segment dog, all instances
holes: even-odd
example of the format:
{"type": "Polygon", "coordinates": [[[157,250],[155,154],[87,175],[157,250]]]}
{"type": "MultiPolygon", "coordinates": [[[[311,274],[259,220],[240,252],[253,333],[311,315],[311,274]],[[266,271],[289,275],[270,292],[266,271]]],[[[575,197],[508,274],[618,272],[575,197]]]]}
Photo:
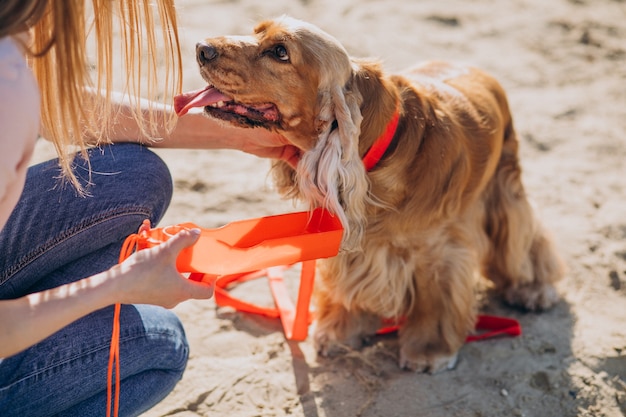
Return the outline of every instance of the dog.
{"type": "Polygon", "coordinates": [[[320,261],[314,297],[316,310],[315,347],[321,356],[332,356],[347,347],[358,348],[381,327],[382,319],[398,319],[399,366],[408,370],[433,373],[454,366],[459,349],[476,324],[477,310],[476,284],[481,275],[491,281],[493,289],[509,303],[527,310],[546,310],[560,299],[555,284],[564,275],[564,266],[549,235],[535,215],[522,184],[517,139],[505,92],[495,78],[476,68],[438,61],[424,63],[401,74],[387,75],[377,60],[352,58],[336,39],[310,23],[284,16],[257,24],[252,36],[207,38],[196,45],[197,61],[207,88],[175,98],[175,107],[180,116],[192,107],[203,107],[206,116],[237,126],[269,129],[280,133],[302,152],[296,168],[278,159],[272,162],[273,181],[281,195],[304,202],[311,207],[325,207],[340,218],[345,230],[339,255],[320,261]]]}

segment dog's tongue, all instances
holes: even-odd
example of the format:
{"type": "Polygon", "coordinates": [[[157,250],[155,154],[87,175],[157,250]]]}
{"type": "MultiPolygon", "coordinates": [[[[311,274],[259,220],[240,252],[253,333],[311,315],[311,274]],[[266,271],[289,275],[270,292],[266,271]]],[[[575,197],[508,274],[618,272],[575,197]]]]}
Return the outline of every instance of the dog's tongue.
{"type": "Polygon", "coordinates": [[[181,94],[174,97],[174,108],[176,113],[179,117],[185,115],[192,107],[203,107],[222,101],[229,101],[231,98],[223,94],[211,86],[208,86],[202,89],[181,94]]]}

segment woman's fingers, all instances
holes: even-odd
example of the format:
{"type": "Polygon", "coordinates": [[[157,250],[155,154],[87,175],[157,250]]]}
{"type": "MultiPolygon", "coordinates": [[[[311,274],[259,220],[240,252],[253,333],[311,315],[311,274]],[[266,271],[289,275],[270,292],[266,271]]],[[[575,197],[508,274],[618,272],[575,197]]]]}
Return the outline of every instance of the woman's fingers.
{"type": "Polygon", "coordinates": [[[200,235],[200,229],[192,229],[190,230],[182,230],[163,243],[150,249],[139,251],[133,255],[133,259],[129,265],[131,274],[126,287],[125,296],[129,296],[127,303],[144,303],[160,305],[167,308],[171,308],[183,301],[190,299],[207,299],[213,296],[214,286],[210,284],[191,281],[178,271],[176,267],[176,260],[182,250],[196,243],[200,235]]]}
{"type": "Polygon", "coordinates": [[[286,162],[295,170],[301,157],[301,150],[294,146],[285,146],[281,152],[280,159],[286,162]]]}
{"type": "Polygon", "coordinates": [[[198,239],[200,235],[200,229],[192,229],[190,230],[183,230],[179,232],[163,244],[166,248],[167,252],[176,259],[180,252],[184,249],[195,244],[198,239]]]}
{"type": "Polygon", "coordinates": [[[190,293],[190,298],[197,299],[208,299],[212,297],[214,292],[214,283],[206,284],[208,283],[199,282],[188,280],[187,283],[190,293]]]}
{"type": "MultiPolygon", "coordinates": [[[[174,263],[176,258],[182,250],[196,243],[200,235],[200,229],[192,229],[190,230],[184,230],[178,233],[168,241],[170,244],[169,250],[174,254],[174,263]]],[[[187,280],[185,284],[189,293],[189,298],[200,299],[207,299],[213,297],[214,285],[212,284],[203,283],[187,280]]]]}
{"type": "Polygon", "coordinates": [[[140,227],[138,231],[138,234],[140,234],[144,232],[148,232],[150,230],[151,226],[150,220],[149,219],[145,219],[140,227]]]}

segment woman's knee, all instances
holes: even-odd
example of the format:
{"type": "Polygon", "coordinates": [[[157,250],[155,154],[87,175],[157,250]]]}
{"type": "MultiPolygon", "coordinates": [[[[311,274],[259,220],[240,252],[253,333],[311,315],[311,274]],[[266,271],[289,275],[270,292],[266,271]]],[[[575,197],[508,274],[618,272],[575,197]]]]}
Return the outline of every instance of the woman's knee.
{"type": "Polygon", "coordinates": [[[150,370],[160,370],[181,376],[186,366],[189,356],[189,346],[182,323],[172,311],[157,306],[147,305],[123,306],[120,327],[120,340],[121,374],[125,375],[124,364],[128,366],[128,374],[133,374],[150,370]]]}
{"type": "MultiPolygon", "coordinates": [[[[0,286],[0,297],[10,298],[23,295],[24,291],[33,286],[42,278],[62,268],[70,267],[77,260],[92,255],[101,257],[99,262],[107,267],[116,263],[123,240],[132,233],[136,233],[143,220],[149,219],[154,226],[161,220],[170,203],[173,189],[171,176],[165,163],[155,153],[140,145],[127,143],[89,149],[89,160],[77,156],[73,163],[75,172],[88,196],[84,198],[77,195],[76,190],[69,184],[58,187],[60,169],[56,160],[48,161],[29,168],[24,191],[8,222],[0,234],[0,246],[6,249],[4,256],[0,256],[0,283],[11,281],[10,285],[0,286]],[[112,254],[104,253],[105,248],[114,248],[112,254]]],[[[84,274],[100,272],[88,266],[84,274]]]]}
{"type": "MultiPolygon", "coordinates": [[[[173,186],[171,174],[165,162],[156,154],[145,146],[132,143],[117,143],[89,151],[89,162],[91,170],[91,182],[97,187],[115,187],[115,191],[121,196],[125,195],[132,199],[133,204],[141,204],[151,208],[152,215],[150,220],[154,223],[158,222],[165,212],[172,198],[173,186]],[[99,173],[104,173],[106,177],[98,178],[99,173]]],[[[95,188],[93,192],[98,193],[95,188]]]]}

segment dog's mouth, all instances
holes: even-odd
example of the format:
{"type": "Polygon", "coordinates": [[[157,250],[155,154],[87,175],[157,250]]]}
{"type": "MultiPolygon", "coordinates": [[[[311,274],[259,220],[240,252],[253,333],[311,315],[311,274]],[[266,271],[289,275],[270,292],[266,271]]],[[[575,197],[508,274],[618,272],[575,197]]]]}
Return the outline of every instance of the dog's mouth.
{"type": "Polygon", "coordinates": [[[185,115],[191,108],[198,107],[203,107],[206,114],[210,116],[236,124],[248,127],[253,127],[262,126],[267,127],[271,124],[277,124],[280,120],[280,114],[276,106],[272,103],[245,104],[236,101],[209,84],[208,86],[202,89],[181,94],[174,98],[174,109],[179,117],[185,115]]]}

